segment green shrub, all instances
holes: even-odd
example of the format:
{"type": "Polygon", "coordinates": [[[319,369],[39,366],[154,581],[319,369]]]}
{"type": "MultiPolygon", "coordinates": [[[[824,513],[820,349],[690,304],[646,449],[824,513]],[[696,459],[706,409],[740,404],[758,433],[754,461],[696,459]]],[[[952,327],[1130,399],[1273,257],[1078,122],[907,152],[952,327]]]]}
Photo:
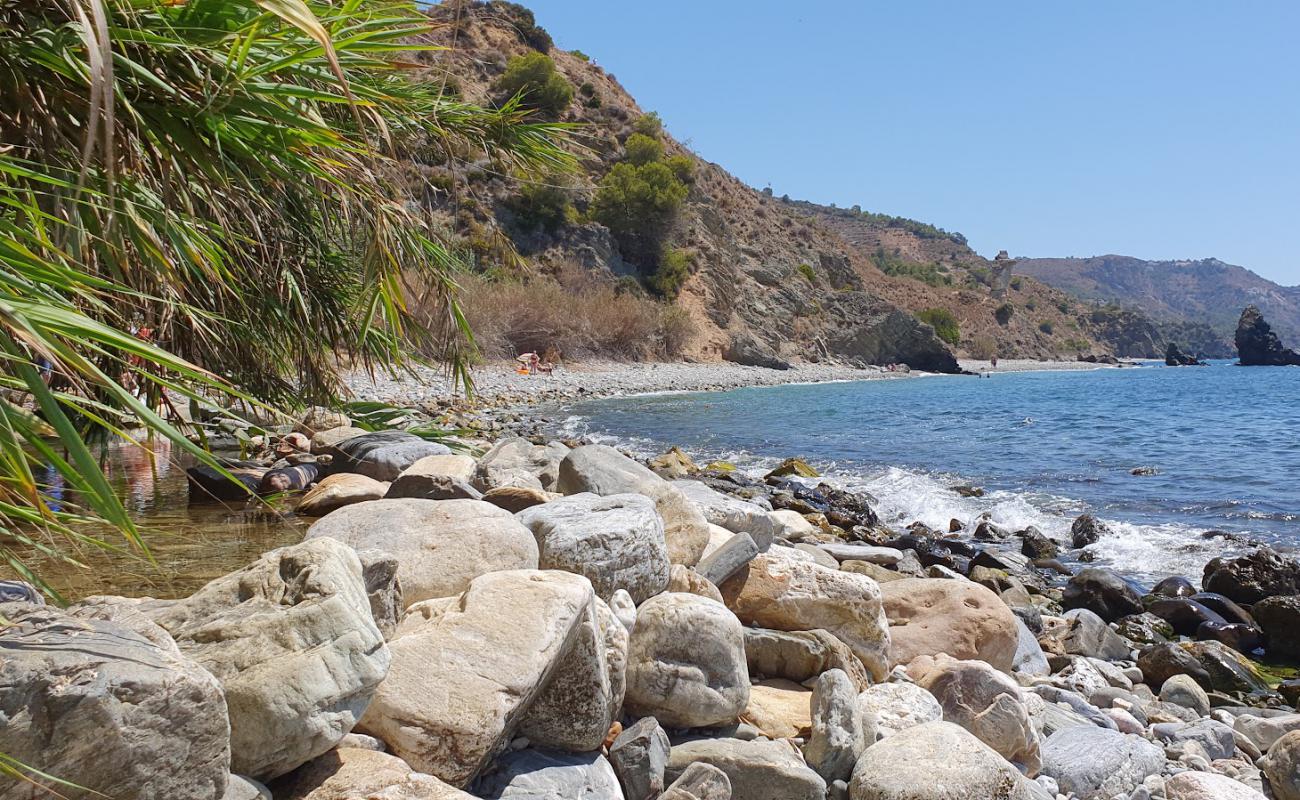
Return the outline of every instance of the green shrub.
{"type": "Polygon", "coordinates": [[[533,12],[527,8],[519,4],[502,0],[492,0],[487,6],[492,9],[503,12],[510,22],[522,41],[536,50],[545,53],[549,52],[553,44],[552,38],[545,29],[537,25],[533,12]]]}
{"type": "Polygon", "coordinates": [[[1010,285],[1011,289],[1018,291],[1022,290],[1023,283],[1022,278],[1018,276],[1011,278],[1009,285],[1010,285]]]}
{"type": "Polygon", "coordinates": [[[641,133],[634,133],[628,137],[625,146],[625,160],[635,165],[640,166],[661,160],[664,154],[664,146],[659,140],[641,133]]]}
{"type": "MultiPolygon", "coordinates": [[[[959,233],[946,231],[933,225],[906,218],[883,214],[861,211],[857,214],[872,223],[883,227],[903,230],[923,239],[947,239],[963,246],[967,243],[966,237],[959,233]]],[[[835,208],[833,202],[830,207],[835,208]]]]}
{"type": "Polygon", "coordinates": [[[1068,314],[1072,310],[1072,306],[1068,300],[1060,300],[1056,305],[1057,309],[1064,314],[1068,314]]]}
{"type": "Polygon", "coordinates": [[[547,183],[529,183],[522,186],[520,192],[506,201],[506,205],[514,214],[521,228],[528,231],[542,229],[551,234],[567,223],[574,213],[567,188],[547,183]]]}
{"type": "Polygon", "coordinates": [[[676,155],[665,159],[663,163],[669,168],[680,181],[686,184],[692,183],[694,179],[695,160],[691,157],[686,155],[676,155]]]}
{"type": "Polygon", "coordinates": [[[1007,325],[1014,313],[1014,306],[1010,303],[1004,303],[997,308],[994,312],[994,316],[996,320],[1000,325],[1007,325]]]}
{"type": "Polygon", "coordinates": [[[659,265],[647,281],[649,288],[656,294],[664,298],[675,298],[690,274],[690,257],[687,252],[679,249],[668,249],[662,254],[659,265]]]}
{"type": "Polygon", "coordinates": [[[952,345],[957,345],[960,341],[960,331],[958,321],[949,310],[941,308],[928,308],[916,314],[917,319],[931,326],[935,331],[937,336],[944,341],[952,345]]]}
{"type": "Polygon", "coordinates": [[[800,273],[810,284],[814,284],[816,275],[813,267],[809,264],[805,263],[800,263],[797,268],[800,273]]]}
{"type": "Polygon", "coordinates": [[[575,49],[575,50],[570,51],[570,54],[584,62],[590,62],[590,56],[580,50],[575,49]]]}
{"type": "Polygon", "coordinates": [[[615,165],[600,182],[591,205],[591,217],[608,228],[617,241],[624,256],[643,267],[659,257],[662,243],[689,191],[687,186],[663,163],[651,163],[639,166],[624,162],[615,165]]]}
{"type": "Polygon", "coordinates": [[[876,267],[886,274],[892,276],[913,278],[935,287],[952,285],[952,279],[945,269],[938,264],[907,261],[896,252],[890,254],[881,247],[874,252],[871,258],[876,267]]]}
{"type": "Polygon", "coordinates": [[[1032,311],[1036,310],[1037,304],[1035,300],[1031,299],[1026,301],[1024,305],[1027,310],[1032,311]]]}
{"type": "Polygon", "coordinates": [[[650,112],[638,118],[633,124],[633,128],[634,132],[657,139],[662,136],[663,128],[662,121],[657,112],[650,112]]]}
{"type": "Polygon", "coordinates": [[[591,82],[584,82],[579,88],[579,94],[584,97],[589,98],[595,95],[596,91],[594,86],[591,82]]]}
{"type": "Polygon", "coordinates": [[[574,90],[567,80],[557,71],[551,59],[541,52],[532,52],[509,59],[505,73],[496,82],[496,90],[507,97],[522,95],[524,105],[552,117],[557,117],[567,108],[573,97],[574,90]]]}
{"type": "Polygon", "coordinates": [[[1038,328],[1040,331],[1048,335],[1052,335],[1054,331],[1054,327],[1051,321],[1044,320],[1039,323],[1038,328]]]}

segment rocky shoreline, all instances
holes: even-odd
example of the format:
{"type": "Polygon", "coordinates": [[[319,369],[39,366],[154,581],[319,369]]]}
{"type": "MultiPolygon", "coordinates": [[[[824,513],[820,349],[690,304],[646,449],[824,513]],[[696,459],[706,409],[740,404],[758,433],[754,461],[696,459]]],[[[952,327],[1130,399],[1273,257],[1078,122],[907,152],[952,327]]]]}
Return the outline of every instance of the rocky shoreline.
{"type": "MultiPolygon", "coordinates": [[[[342,800],[346,798],[583,798],[587,800],[811,800],[1104,799],[1222,800],[1300,797],[1300,681],[1278,681],[1252,658],[1275,665],[1300,657],[1300,562],[1267,549],[1207,564],[1203,574],[1142,587],[1108,569],[1064,564],[1109,531],[1090,516],[1077,519],[1069,541],[1053,541],[1034,529],[1004,531],[986,519],[953,520],[946,530],[881,525],[871,496],[832,487],[797,458],[756,479],[674,449],[644,463],[603,445],[505,438],[476,458],[399,431],[367,434],[336,413],[317,411],[270,445],[290,463],[318,469],[296,512],[317,518],[301,543],[281,548],[179,600],[95,596],[58,611],[17,581],[3,584],[0,638],[0,751],[44,772],[116,798],[342,800]]],[[[10,782],[4,797],[44,797],[37,786],[10,782]]]]}

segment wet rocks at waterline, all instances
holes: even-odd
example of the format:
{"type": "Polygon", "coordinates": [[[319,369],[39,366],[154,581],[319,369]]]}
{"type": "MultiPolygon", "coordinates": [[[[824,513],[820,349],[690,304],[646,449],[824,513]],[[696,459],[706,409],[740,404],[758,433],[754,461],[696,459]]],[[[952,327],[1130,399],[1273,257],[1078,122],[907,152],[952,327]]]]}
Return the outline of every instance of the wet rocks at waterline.
{"type": "MultiPolygon", "coordinates": [[[[607,800],[889,800],[1300,797],[1300,716],[1254,659],[1263,651],[1274,661],[1300,656],[1300,562],[1268,549],[1208,564],[1201,587],[1177,575],[1149,590],[1100,566],[1065,575],[1029,560],[1056,547],[1044,536],[959,519],[950,532],[882,530],[867,496],[836,489],[797,471],[764,482],[701,467],[680,451],[653,462],[671,481],[612,447],[506,439],[478,458],[435,452],[404,438],[318,428],[331,418],[318,414],[302,435],[275,447],[301,447],[307,430],[333,452],[324,477],[301,497],[301,513],[320,515],[301,543],[281,548],[179,600],[94,597],[60,612],[21,584],[5,584],[0,612],[12,624],[0,630],[0,752],[86,789],[58,787],[68,797],[286,800],[512,798],[607,800]],[[441,500],[449,486],[467,495],[441,500]]],[[[10,781],[0,795],[24,799],[47,796],[34,784],[10,781]]],[[[1105,533],[1105,524],[1090,518],[1075,526],[1080,543],[1105,533]]]]}

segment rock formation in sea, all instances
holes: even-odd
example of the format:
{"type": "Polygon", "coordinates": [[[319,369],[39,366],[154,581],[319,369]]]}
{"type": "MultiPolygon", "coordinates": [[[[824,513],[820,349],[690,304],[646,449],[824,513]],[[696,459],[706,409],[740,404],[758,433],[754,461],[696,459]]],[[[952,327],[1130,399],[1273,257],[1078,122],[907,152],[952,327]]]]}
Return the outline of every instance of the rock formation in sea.
{"type": "Polygon", "coordinates": [[[1300,353],[1285,347],[1256,306],[1250,305],[1244,309],[1238,323],[1235,338],[1240,364],[1244,366],[1300,366],[1300,353]]]}
{"type": "Polygon", "coordinates": [[[1195,356],[1183,352],[1176,343],[1170,342],[1167,347],[1165,357],[1165,362],[1167,366],[1201,366],[1205,364],[1195,356]]]}

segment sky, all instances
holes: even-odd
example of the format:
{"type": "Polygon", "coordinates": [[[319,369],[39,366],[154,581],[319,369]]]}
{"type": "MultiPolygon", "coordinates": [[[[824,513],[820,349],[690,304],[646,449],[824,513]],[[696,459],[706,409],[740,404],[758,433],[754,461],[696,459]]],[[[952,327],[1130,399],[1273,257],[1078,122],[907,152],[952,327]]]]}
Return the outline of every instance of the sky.
{"type": "Polygon", "coordinates": [[[645,109],[659,111],[672,135],[751,185],[798,198],[917,218],[965,234],[979,253],[1042,257],[1124,254],[1148,259],[1219,258],[1288,285],[1300,283],[1300,4],[1292,0],[1256,0],[1240,3],[1204,0],[1078,0],[1069,3],[1038,0],[783,0],[524,0],[561,48],[582,50],[618,78],[645,109]]]}

